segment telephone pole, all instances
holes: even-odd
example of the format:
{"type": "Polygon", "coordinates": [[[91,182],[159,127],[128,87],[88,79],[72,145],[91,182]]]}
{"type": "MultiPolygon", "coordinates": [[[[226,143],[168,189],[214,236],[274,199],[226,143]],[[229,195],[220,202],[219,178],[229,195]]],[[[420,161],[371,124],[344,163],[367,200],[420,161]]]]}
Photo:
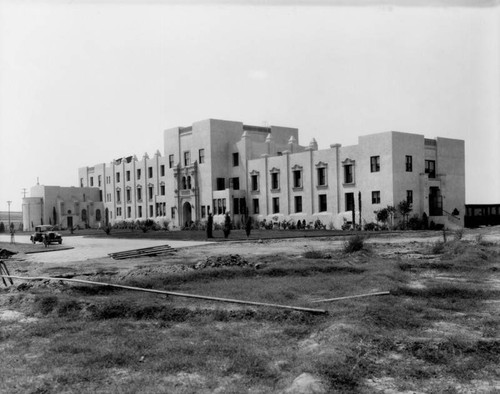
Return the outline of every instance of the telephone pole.
{"type": "Polygon", "coordinates": [[[11,227],[10,212],[10,203],[11,205],[12,201],[7,201],[8,205],[8,218],[9,228],[11,231],[11,227]]]}

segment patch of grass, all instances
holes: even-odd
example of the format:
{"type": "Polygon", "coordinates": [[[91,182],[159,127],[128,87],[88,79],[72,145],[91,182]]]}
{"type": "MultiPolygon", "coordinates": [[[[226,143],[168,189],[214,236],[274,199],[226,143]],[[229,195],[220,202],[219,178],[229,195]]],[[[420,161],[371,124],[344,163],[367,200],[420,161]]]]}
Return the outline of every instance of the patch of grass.
{"type": "Polygon", "coordinates": [[[58,297],[54,295],[40,295],[35,297],[34,302],[34,311],[46,315],[52,312],[56,307],[59,301],[58,297]]]}
{"type": "Polygon", "coordinates": [[[343,249],[344,253],[353,253],[364,249],[365,237],[357,234],[348,239],[345,243],[344,241],[343,249]]]}
{"type": "Polygon", "coordinates": [[[368,324],[388,329],[408,329],[408,330],[420,328],[428,325],[428,320],[421,317],[419,312],[409,305],[391,302],[376,301],[367,305],[365,310],[364,319],[368,324]]]}
{"type": "Polygon", "coordinates": [[[308,259],[323,259],[324,257],[324,253],[316,250],[309,250],[304,253],[304,257],[308,259]]]}
{"type": "Polygon", "coordinates": [[[493,298],[499,294],[500,292],[498,291],[481,288],[472,285],[459,283],[439,283],[423,288],[416,288],[405,286],[401,286],[391,293],[395,295],[403,295],[412,297],[431,298],[442,298],[444,299],[449,298],[483,300],[493,298]]]}
{"type": "Polygon", "coordinates": [[[442,241],[436,241],[432,246],[430,251],[432,255],[433,254],[440,254],[444,253],[446,243],[442,241]]]}

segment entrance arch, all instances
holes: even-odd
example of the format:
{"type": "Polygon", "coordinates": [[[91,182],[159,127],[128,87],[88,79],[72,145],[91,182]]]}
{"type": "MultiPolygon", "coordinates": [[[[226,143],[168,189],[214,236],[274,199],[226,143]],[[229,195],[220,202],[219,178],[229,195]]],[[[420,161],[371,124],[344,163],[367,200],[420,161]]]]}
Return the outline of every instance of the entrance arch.
{"type": "Polygon", "coordinates": [[[189,202],[185,202],[183,205],[183,222],[185,226],[189,226],[192,220],[192,210],[191,205],[189,202]]]}

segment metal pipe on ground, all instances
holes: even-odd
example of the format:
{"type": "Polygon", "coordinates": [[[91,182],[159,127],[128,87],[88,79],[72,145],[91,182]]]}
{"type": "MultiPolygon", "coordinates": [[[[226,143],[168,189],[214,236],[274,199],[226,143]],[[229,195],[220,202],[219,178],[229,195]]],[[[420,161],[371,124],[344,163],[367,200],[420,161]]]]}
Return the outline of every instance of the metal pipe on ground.
{"type": "Polygon", "coordinates": [[[342,300],[357,298],[368,297],[373,296],[388,295],[392,294],[389,291],[369,293],[365,294],[340,297],[339,297],[327,299],[314,300],[310,301],[314,303],[328,302],[342,300]]]}
{"type": "Polygon", "coordinates": [[[153,293],[179,297],[199,299],[212,301],[232,303],[247,305],[260,306],[268,307],[306,312],[316,314],[327,314],[326,310],[301,307],[283,305],[257,302],[223,298],[190,294],[143,288],[99,282],[76,279],[47,277],[27,277],[7,275],[0,275],[0,277],[5,278],[25,280],[33,281],[36,280],[40,280],[63,281],[111,287],[119,288],[123,289],[153,293]]]}

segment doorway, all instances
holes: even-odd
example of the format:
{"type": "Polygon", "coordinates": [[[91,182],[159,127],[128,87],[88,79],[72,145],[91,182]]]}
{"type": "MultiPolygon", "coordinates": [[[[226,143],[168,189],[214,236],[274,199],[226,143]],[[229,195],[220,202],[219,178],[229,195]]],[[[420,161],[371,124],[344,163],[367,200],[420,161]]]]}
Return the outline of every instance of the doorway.
{"type": "Polygon", "coordinates": [[[73,218],[72,216],[68,216],[67,219],[67,225],[68,229],[72,229],[73,227],[73,218]]]}
{"type": "Polygon", "coordinates": [[[192,210],[191,205],[189,202],[185,202],[183,205],[183,222],[186,227],[189,226],[190,226],[192,219],[192,210]]]}

